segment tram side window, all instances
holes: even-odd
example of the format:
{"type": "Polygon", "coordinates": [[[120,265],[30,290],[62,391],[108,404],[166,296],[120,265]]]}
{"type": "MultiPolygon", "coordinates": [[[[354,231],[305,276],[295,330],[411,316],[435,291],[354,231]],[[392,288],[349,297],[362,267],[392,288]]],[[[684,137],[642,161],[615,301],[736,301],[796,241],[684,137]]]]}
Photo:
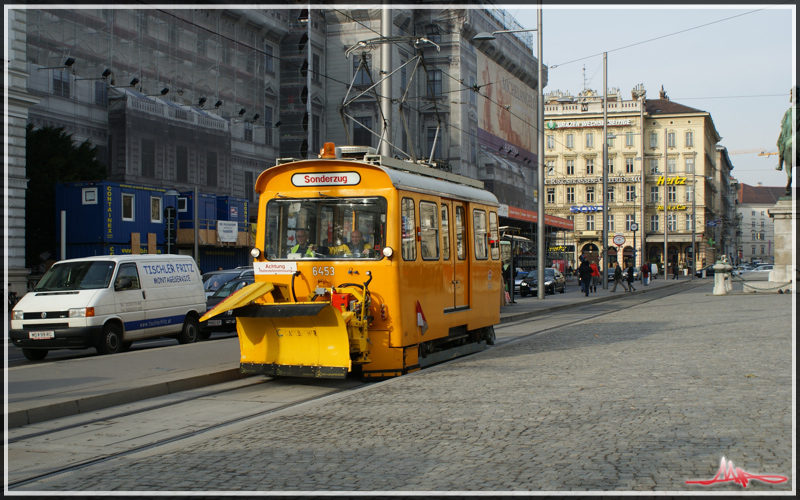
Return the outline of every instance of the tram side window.
{"type": "Polygon", "coordinates": [[[438,260],[439,256],[438,212],[436,203],[421,201],[420,206],[421,251],[422,260],[438,260]]]}
{"type": "Polygon", "coordinates": [[[486,212],[483,210],[477,210],[473,210],[473,225],[475,244],[475,257],[479,260],[486,260],[488,257],[488,238],[486,212]]]}
{"type": "Polygon", "coordinates": [[[442,251],[443,259],[446,261],[450,259],[450,244],[449,221],[449,211],[447,205],[442,205],[441,210],[441,217],[442,239],[442,251]]]}
{"type": "Polygon", "coordinates": [[[461,205],[456,208],[456,234],[457,256],[459,260],[466,260],[465,231],[464,225],[465,223],[465,210],[461,205]]]}
{"type": "Polygon", "coordinates": [[[499,240],[499,232],[497,216],[497,212],[490,212],[490,236],[491,252],[491,256],[493,260],[498,260],[500,255],[499,240]]]}
{"type": "Polygon", "coordinates": [[[416,260],[416,251],[415,212],[414,201],[409,198],[402,198],[401,203],[402,253],[403,260],[410,261],[416,260]]]}

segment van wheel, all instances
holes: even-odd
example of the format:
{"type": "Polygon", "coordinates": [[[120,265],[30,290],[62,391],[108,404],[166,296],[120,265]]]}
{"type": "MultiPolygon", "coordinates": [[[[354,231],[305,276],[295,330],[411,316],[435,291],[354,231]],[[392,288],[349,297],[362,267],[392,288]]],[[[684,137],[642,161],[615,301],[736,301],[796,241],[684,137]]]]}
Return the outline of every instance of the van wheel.
{"type": "Polygon", "coordinates": [[[198,320],[192,316],[186,316],[181,332],[176,338],[180,344],[194,343],[198,340],[199,330],[198,320]]]}
{"type": "Polygon", "coordinates": [[[22,351],[25,358],[31,361],[37,361],[45,359],[49,351],[45,349],[29,349],[23,348],[22,351]]]}
{"type": "Polygon", "coordinates": [[[110,323],[105,325],[96,349],[99,354],[111,354],[121,352],[123,348],[122,332],[120,326],[114,323],[110,323]]]}

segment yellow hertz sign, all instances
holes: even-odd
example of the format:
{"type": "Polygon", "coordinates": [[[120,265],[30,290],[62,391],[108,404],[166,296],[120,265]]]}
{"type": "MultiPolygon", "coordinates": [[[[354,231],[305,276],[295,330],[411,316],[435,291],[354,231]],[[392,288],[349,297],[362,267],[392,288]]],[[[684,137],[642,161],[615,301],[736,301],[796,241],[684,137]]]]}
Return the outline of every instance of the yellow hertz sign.
{"type": "Polygon", "coordinates": [[[657,181],[657,185],[661,186],[665,184],[670,185],[686,185],[687,177],[681,177],[665,178],[664,176],[660,176],[657,181]]]}
{"type": "MultiPolygon", "coordinates": [[[[668,205],[667,208],[670,211],[674,211],[687,210],[687,206],[683,205],[668,205]]],[[[663,205],[659,205],[657,209],[657,210],[661,211],[665,210],[663,205]]]]}

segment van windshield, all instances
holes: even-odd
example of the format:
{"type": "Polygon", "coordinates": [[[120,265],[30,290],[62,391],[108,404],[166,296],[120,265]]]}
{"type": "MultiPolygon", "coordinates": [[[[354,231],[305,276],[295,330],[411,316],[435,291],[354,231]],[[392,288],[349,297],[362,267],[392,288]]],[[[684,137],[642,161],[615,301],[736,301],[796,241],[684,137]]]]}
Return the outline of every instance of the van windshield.
{"type": "Polygon", "coordinates": [[[44,291],[60,291],[69,290],[100,289],[108,287],[115,269],[115,263],[111,261],[80,261],[76,262],[55,263],[42,278],[34,289],[35,292],[44,291]]]}
{"type": "Polygon", "coordinates": [[[316,259],[325,260],[378,259],[382,257],[381,248],[385,245],[387,201],[382,197],[341,198],[326,196],[321,198],[303,199],[272,199],[267,205],[264,251],[267,260],[316,259]]]}

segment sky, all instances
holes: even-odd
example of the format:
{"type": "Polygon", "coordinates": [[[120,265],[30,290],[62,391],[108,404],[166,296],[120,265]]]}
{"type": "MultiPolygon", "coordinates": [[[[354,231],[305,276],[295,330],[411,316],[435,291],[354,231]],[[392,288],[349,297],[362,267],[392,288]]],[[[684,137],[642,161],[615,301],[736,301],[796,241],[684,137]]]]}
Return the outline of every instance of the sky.
{"type": "MultiPolygon", "coordinates": [[[[550,68],[545,93],[560,90],[575,96],[586,87],[602,93],[603,79],[603,52],[607,52],[607,80],[609,88],[619,88],[623,98],[630,99],[632,88],[643,83],[649,99],[657,99],[662,85],[671,101],[709,112],[724,146],[731,152],[754,149],[776,152],[781,120],[790,105],[790,88],[796,84],[796,11],[792,4],[747,5],[693,7],[613,6],[592,5],[576,7],[545,5],[542,18],[543,63],[550,68]]],[[[733,166],[732,176],[747,185],[786,186],[786,173],[776,171],[778,155],[760,156],[756,153],[730,155],[733,166]]],[[[537,28],[536,9],[515,5],[501,6],[525,28],[537,28]]]]}

